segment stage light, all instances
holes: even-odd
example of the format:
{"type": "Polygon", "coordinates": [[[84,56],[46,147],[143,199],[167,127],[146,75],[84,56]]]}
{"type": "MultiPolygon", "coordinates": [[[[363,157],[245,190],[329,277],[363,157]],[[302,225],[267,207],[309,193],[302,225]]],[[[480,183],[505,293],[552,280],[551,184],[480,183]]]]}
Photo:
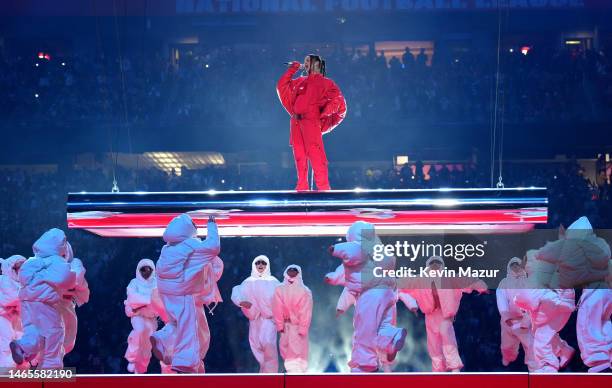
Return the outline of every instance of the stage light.
{"type": "Polygon", "coordinates": [[[61,66],[66,66],[66,64],[67,63],[63,62],[62,61],[61,66]]]}
{"type": "Polygon", "coordinates": [[[522,48],[521,46],[521,53],[526,56],[529,52],[531,48],[532,47],[527,46],[523,46],[522,48]]]}
{"type": "Polygon", "coordinates": [[[36,97],[34,98],[39,98],[39,94],[37,93],[36,92],[34,96],[36,97]]]}
{"type": "Polygon", "coordinates": [[[445,207],[452,207],[457,206],[459,205],[459,201],[454,199],[442,199],[435,201],[434,205],[436,206],[445,207]]]}
{"type": "Polygon", "coordinates": [[[43,59],[44,58],[44,54],[43,52],[39,52],[37,56],[39,59],[43,59]]]}
{"type": "Polygon", "coordinates": [[[566,40],[565,43],[567,45],[580,45],[581,43],[581,41],[579,40],[566,40]]]}
{"type": "Polygon", "coordinates": [[[35,67],[39,67],[39,63],[35,63],[35,67]]]}
{"type": "Polygon", "coordinates": [[[409,162],[409,157],[406,155],[399,155],[395,157],[396,161],[396,165],[401,165],[405,164],[409,162]]]}
{"type": "Polygon", "coordinates": [[[514,51],[513,47],[512,49],[511,47],[509,50],[510,53],[513,53],[514,51]]]}

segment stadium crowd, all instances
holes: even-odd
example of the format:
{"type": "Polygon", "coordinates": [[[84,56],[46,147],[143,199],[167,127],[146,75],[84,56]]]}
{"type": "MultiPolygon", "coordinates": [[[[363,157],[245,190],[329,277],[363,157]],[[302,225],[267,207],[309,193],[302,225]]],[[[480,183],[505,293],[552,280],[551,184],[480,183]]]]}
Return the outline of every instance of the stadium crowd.
{"type": "MultiPolygon", "coordinates": [[[[255,48],[209,47],[197,46],[182,53],[178,63],[173,63],[158,51],[152,53],[133,50],[127,55],[84,49],[53,54],[50,59],[40,58],[35,54],[18,56],[0,56],[0,89],[7,91],[0,112],[7,121],[61,121],[65,123],[81,120],[98,123],[120,118],[130,124],[145,125],[190,122],[230,125],[266,125],[282,116],[273,85],[284,70],[277,65],[283,61],[301,58],[302,53],[275,48],[255,48]]],[[[476,49],[458,53],[439,49],[432,55],[408,51],[402,55],[384,59],[384,52],[328,48],[325,53],[328,75],[338,83],[350,103],[351,119],[375,122],[406,118],[450,122],[489,122],[494,104],[496,57],[476,49]]],[[[524,55],[517,49],[503,51],[500,64],[500,83],[507,120],[515,122],[566,121],[571,120],[588,121],[599,120],[607,114],[612,103],[612,65],[609,51],[580,51],[534,46],[524,55]]]]}

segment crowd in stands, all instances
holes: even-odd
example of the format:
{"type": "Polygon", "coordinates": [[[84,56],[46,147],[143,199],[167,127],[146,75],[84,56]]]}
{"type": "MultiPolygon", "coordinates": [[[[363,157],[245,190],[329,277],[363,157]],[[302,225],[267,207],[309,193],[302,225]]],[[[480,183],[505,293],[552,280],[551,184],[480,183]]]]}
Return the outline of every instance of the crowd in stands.
{"type": "MultiPolygon", "coordinates": [[[[273,275],[280,276],[285,265],[297,261],[304,270],[304,280],[315,292],[315,318],[311,334],[313,366],[322,371],[344,371],[352,327],[350,317],[333,318],[336,300],[340,290],[322,283],[323,274],[334,269],[337,263],[326,254],[326,247],[336,240],[332,238],[223,238],[221,255],[225,263],[225,271],[220,283],[224,303],[208,316],[212,334],[212,344],[206,360],[206,369],[210,372],[254,372],[257,366],[248,349],[247,323],[229,300],[230,289],[248,275],[251,258],[259,254],[266,254],[271,258],[273,275]]],[[[126,364],[123,356],[130,327],[129,319],[122,314],[125,289],[140,258],[147,257],[156,260],[163,243],[160,239],[111,239],[97,237],[82,231],[68,230],[68,236],[77,256],[84,260],[92,296],[90,302],[78,310],[80,323],[76,349],[66,357],[66,366],[75,366],[80,373],[124,373],[126,364]]],[[[68,191],[108,191],[113,183],[111,170],[60,169],[53,173],[30,174],[23,171],[2,171],[0,188],[0,255],[4,257],[14,254],[31,255],[31,244],[45,230],[52,227],[66,228],[65,199],[68,191]]],[[[596,227],[607,227],[610,219],[609,168],[604,161],[598,165],[606,179],[590,182],[576,162],[530,165],[509,165],[505,170],[506,186],[545,186],[549,188],[549,226],[567,225],[581,215],[587,215],[596,227]]],[[[293,170],[265,170],[241,174],[229,168],[215,168],[168,174],[155,170],[136,171],[119,168],[115,171],[120,188],[124,191],[138,190],[285,189],[293,184],[293,170]]],[[[489,187],[488,172],[477,166],[466,165],[440,166],[418,163],[399,169],[332,169],[331,183],[334,188],[354,188],[489,187]]],[[[514,362],[509,369],[502,367],[499,351],[499,320],[494,295],[466,296],[455,324],[459,346],[467,371],[525,370],[521,362],[514,362]]],[[[400,308],[400,323],[408,327],[411,337],[406,350],[399,354],[398,371],[428,371],[428,359],[425,351],[423,319],[400,308]]],[[[576,347],[572,318],[564,335],[576,347]]],[[[567,370],[582,371],[584,367],[578,357],[567,370]]],[[[160,370],[153,363],[149,370],[160,370]]]]}
{"type": "MultiPolygon", "coordinates": [[[[129,54],[98,50],[77,50],[52,53],[50,59],[38,58],[36,53],[19,56],[0,55],[0,89],[6,91],[0,111],[5,119],[30,122],[42,120],[68,122],[82,120],[90,122],[120,121],[131,125],[176,124],[185,122],[230,125],[267,125],[285,117],[273,86],[284,70],[279,64],[288,60],[303,60],[305,52],[263,47],[247,49],[196,46],[181,53],[178,63],[169,61],[169,53],[130,50],[129,54]]],[[[407,51],[404,55],[385,58],[382,51],[343,48],[325,51],[328,76],[336,81],[349,101],[350,119],[377,122],[393,119],[418,119],[449,122],[489,122],[494,105],[496,64],[495,50],[475,49],[457,53],[439,49],[430,54],[407,51]]],[[[570,120],[591,121],[601,119],[608,113],[612,102],[612,62],[607,51],[580,51],[533,46],[525,56],[518,49],[504,50],[501,56],[499,86],[507,122],[530,122],[570,120]]]]}

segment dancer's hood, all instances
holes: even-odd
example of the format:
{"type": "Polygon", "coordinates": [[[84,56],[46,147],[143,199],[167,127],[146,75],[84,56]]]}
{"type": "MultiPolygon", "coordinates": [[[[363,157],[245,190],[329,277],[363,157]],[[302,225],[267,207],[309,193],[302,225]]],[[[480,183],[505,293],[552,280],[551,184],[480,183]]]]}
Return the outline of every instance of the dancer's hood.
{"type": "Polygon", "coordinates": [[[13,255],[6,259],[1,259],[1,264],[2,274],[5,275],[14,281],[18,281],[18,274],[15,270],[16,266],[21,265],[26,261],[26,258],[20,255],[13,255]]]}
{"type": "Polygon", "coordinates": [[[370,223],[362,221],[357,221],[352,224],[349,228],[346,235],[346,240],[349,242],[361,242],[365,240],[374,240],[376,235],[374,225],[370,223]]]}
{"type": "Polygon", "coordinates": [[[179,243],[189,238],[195,237],[197,234],[197,230],[190,216],[186,214],[182,214],[172,219],[166,228],[163,235],[163,239],[166,243],[173,244],[179,243]]]}
{"type": "Polygon", "coordinates": [[[269,258],[267,256],[263,255],[259,255],[253,259],[252,264],[251,278],[262,279],[266,279],[272,277],[271,273],[270,262],[269,258]],[[265,261],[267,264],[265,269],[263,273],[259,273],[259,272],[256,267],[255,263],[260,260],[265,261]]]}
{"type": "Polygon", "coordinates": [[[287,267],[283,273],[284,277],[284,283],[289,284],[297,283],[298,284],[303,285],[302,270],[300,266],[298,265],[292,264],[288,266],[287,267]],[[298,270],[298,274],[296,277],[292,278],[288,276],[288,270],[292,268],[298,270]]]}
{"type": "Polygon", "coordinates": [[[153,261],[149,259],[141,259],[138,263],[136,269],[136,279],[143,284],[151,286],[156,283],[156,278],[155,265],[153,261]],[[148,279],[144,279],[141,274],[140,269],[146,266],[150,267],[152,269],[152,273],[148,279]]]}
{"type": "Polygon", "coordinates": [[[522,261],[519,257],[514,257],[509,260],[509,261],[507,265],[507,277],[510,278],[526,278],[527,275],[525,269],[521,268],[521,270],[518,274],[513,271],[512,272],[511,266],[516,263],[520,266],[522,265],[522,261]]]}
{"type": "Polygon", "coordinates": [[[582,216],[571,224],[566,231],[566,238],[578,239],[582,239],[587,237],[593,234],[593,228],[589,221],[587,217],[582,216]]]}
{"type": "Polygon", "coordinates": [[[33,245],[33,251],[35,256],[42,258],[55,255],[65,257],[66,253],[66,248],[67,242],[65,233],[61,229],[54,228],[45,232],[33,245]]]}
{"type": "Polygon", "coordinates": [[[444,269],[445,267],[445,263],[442,257],[438,256],[432,256],[426,260],[426,267],[430,267],[429,266],[433,261],[437,261],[441,263],[441,269],[444,269]]]}

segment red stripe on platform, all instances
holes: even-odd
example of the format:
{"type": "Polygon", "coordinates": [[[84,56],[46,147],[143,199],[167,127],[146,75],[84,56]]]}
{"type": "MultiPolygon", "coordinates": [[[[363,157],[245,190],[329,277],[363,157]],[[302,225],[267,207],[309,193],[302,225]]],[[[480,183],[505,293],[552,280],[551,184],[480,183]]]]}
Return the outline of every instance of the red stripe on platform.
{"type": "MultiPolygon", "coordinates": [[[[506,209],[502,210],[455,210],[372,212],[365,211],[357,212],[344,211],[339,212],[269,213],[265,212],[259,213],[229,213],[217,216],[218,227],[231,226],[248,226],[269,225],[280,226],[303,225],[349,225],[358,220],[369,220],[379,225],[428,224],[493,224],[516,223],[547,223],[547,215],[542,211],[531,214],[521,209],[506,209]]],[[[106,215],[89,213],[91,215],[68,215],[68,224],[69,228],[139,228],[164,227],[179,213],[146,213],[124,214],[110,214],[106,215]]],[[[199,228],[205,228],[209,214],[200,214],[191,212],[190,215],[199,228]]]]}
{"type": "MultiPolygon", "coordinates": [[[[481,231],[491,233],[516,233],[525,232],[533,228],[534,224],[547,222],[546,210],[535,209],[474,210],[382,211],[368,211],[364,209],[357,211],[312,212],[261,212],[255,213],[241,212],[217,214],[217,222],[221,236],[312,236],[343,235],[346,228],[356,221],[365,221],[373,223],[378,228],[409,233],[415,230],[431,230],[442,227],[456,228],[462,225],[469,227],[487,227],[481,231]]],[[[160,237],[165,227],[178,213],[142,213],[122,214],[102,212],[87,212],[68,215],[68,228],[84,229],[105,237],[160,237]]],[[[199,234],[203,235],[209,214],[200,212],[191,212],[190,215],[199,229],[199,234]]]]}

